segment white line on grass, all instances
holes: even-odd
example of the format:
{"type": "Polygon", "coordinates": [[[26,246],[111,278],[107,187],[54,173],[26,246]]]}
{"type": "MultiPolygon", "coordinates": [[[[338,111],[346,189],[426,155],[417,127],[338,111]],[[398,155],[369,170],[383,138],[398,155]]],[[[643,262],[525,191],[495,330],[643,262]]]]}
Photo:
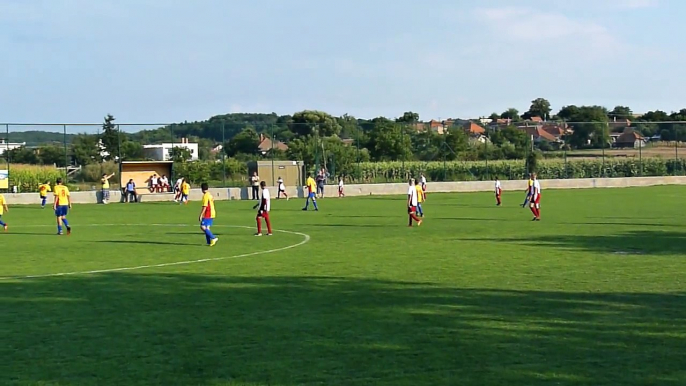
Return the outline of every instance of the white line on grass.
{"type": "MultiPolygon", "coordinates": [[[[84,271],[67,272],[47,274],[19,276],[11,277],[0,277],[0,281],[5,280],[14,280],[40,278],[64,276],[81,275],[127,271],[183,265],[211,262],[248,257],[258,255],[274,253],[298,247],[305,244],[310,241],[311,237],[307,234],[298,232],[283,230],[273,230],[277,232],[298,235],[303,237],[303,240],[297,243],[283,247],[263,251],[259,251],[223,257],[198,259],[174,262],[115,268],[84,271]]],[[[151,226],[182,227],[196,226],[198,225],[180,224],[91,224],[89,225],[80,225],[80,227],[122,226],[151,226]]],[[[246,226],[226,225],[215,225],[214,227],[224,227],[254,229],[252,227],[246,226]]],[[[25,225],[18,228],[31,227],[46,227],[55,225],[25,225]]]]}

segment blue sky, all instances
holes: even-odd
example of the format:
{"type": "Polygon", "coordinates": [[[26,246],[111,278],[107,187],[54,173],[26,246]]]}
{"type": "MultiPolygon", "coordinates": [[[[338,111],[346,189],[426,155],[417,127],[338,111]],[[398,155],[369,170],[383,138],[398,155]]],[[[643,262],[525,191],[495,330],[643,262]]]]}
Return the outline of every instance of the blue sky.
{"type": "Polygon", "coordinates": [[[659,108],[668,111],[686,107],[686,76],[683,71],[686,2],[675,0],[484,0],[480,1],[448,0],[270,0],[0,0],[0,122],[99,122],[109,112],[121,123],[196,121],[227,112],[274,112],[284,114],[306,109],[319,109],[338,115],[346,113],[363,118],[394,117],[411,110],[419,113],[422,119],[457,117],[474,118],[514,107],[525,111],[533,98],[544,97],[551,101],[554,111],[567,104],[630,105],[637,113],[659,108]]]}

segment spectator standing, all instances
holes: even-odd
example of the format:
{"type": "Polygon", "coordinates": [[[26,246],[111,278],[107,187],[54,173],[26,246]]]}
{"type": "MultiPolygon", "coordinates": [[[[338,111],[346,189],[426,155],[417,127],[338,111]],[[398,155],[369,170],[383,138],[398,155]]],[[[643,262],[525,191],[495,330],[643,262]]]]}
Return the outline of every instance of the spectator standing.
{"type": "Polygon", "coordinates": [[[108,204],[109,199],[110,197],[110,193],[109,189],[110,189],[109,179],[113,177],[114,173],[109,175],[107,174],[103,174],[101,180],[101,186],[102,200],[103,204],[108,204]]]}
{"type": "Polygon", "coordinates": [[[252,200],[258,200],[259,202],[259,196],[260,180],[258,175],[257,172],[254,172],[250,179],[252,190],[252,200]]]}

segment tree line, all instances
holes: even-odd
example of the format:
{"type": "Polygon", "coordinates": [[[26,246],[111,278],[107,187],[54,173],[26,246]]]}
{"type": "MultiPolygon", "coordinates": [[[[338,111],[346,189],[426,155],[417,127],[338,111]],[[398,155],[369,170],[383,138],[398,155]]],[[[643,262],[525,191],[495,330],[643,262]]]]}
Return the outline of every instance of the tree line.
{"type": "MultiPolygon", "coordinates": [[[[607,146],[611,129],[608,123],[623,120],[632,120],[631,127],[645,136],[660,136],[664,140],[686,140],[686,108],[677,112],[651,111],[637,117],[628,106],[617,106],[610,110],[601,106],[564,106],[553,114],[550,102],[542,97],[531,101],[529,109],[521,114],[515,107],[489,116],[491,120],[508,120],[496,128],[475,120],[486,129],[487,142],[476,140],[460,128],[469,120],[453,119],[447,120],[446,132],[442,134],[423,125],[418,114],[409,111],[394,119],[379,117],[372,119],[359,119],[349,115],[335,117],[325,112],[306,110],[289,115],[236,113],[215,116],[205,121],[180,123],[135,133],[127,133],[119,131],[112,114],[105,117],[100,134],[80,134],[69,137],[70,143],[50,143],[32,149],[23,147],[9,151],[5,156],[12,162],[19,163],[64,165],[68,162],[79,166],[115,160],[146,160],[142,145],[173,141],[178,143],[182,137],[199,144],[199,159],[213,161],[228,157],[244,161],[265,158],[304,160],[308,165],[332,163],[340,169],[354,162],[377,161],[410,161],[522,159],[530,153],[532,148],[550,150],[555,148],[544,140],[533,143],[526,133],[516,127],[537,117],[548,122],[567,122],[574,131],[563,139],[568,149],[607,146]],[[285,143],[289,150],[270,149],[263,154],[257,147],[264,137],[285,143]]],[[[183,162],[190,158],[186,151],[175,151],[173,155],[175,161],[183,162]]]]}

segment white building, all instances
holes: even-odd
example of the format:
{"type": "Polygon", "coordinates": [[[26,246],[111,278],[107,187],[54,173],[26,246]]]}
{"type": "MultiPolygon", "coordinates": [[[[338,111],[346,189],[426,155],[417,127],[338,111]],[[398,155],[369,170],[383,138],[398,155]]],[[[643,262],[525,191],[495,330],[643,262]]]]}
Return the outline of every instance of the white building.
{"type": "Polygon", "coordinates": [[[191,160],[198,160],[198,143],[189,143],[186,138],[182,138],[180,143],[165,143],[153,145],[144,145],[143,148],[144,156],[148,159],[156,161],[169,161],[172,159],[171,152],[173,148],[185,148],[189,150],[191,155],[191,160]]]}
{"type": "Polygon", "coordinates": [[[0,155],[4,155],[6,151],[8,151],[16,149],[26,145],[26,143],[25,142],[21,143],[12,143],[8,142],[4,139],[0,139],[0,155]]]}

